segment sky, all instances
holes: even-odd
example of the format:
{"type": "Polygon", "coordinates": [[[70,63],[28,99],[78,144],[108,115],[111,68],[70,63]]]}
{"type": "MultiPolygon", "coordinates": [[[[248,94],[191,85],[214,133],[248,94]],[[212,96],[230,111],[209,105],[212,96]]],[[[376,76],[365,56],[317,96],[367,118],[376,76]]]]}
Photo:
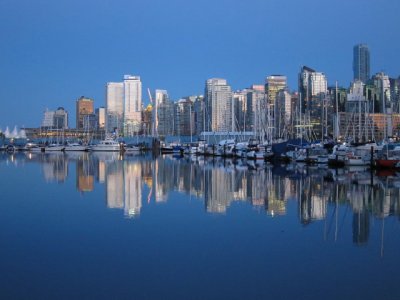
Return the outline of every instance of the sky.
{"type": "Polygon", "coordinates": [[[305,65],[326,74],[329,86],[338,81],[340,86],[348,87],[352,79],[352,51],[354,44],[367,43],[371,53],[371,74],[382,71],[393,77],[400,76],[400,41],[398,37],[400,0],[168,0],[0,0],[0,129],[19,127],[39,127],[46,109],[53,110],[63,106],[69,113],[70,128],[75,126],[75,102],[81,95],[94,99],[96,108],[105,105],[105,83],[110,82],[121,82],[125,74],[140,75],[143,86],[143,103],[148,104],[147,89],[166,89],[173,101],[189,95],[203,94],[206,79],[216,77],[225,78],[235,91],[256,84],[264,84],[266,76],[276,74],[287,75],[290,90],[297,90],[297,77],[301,66],[305,65]]]}

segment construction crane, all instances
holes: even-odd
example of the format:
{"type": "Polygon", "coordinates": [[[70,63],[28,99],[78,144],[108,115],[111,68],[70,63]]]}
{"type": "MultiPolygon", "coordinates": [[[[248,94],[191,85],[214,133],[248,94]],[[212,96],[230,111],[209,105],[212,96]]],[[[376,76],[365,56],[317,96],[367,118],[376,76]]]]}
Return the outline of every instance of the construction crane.
{"type": "Polygon", "coordinates": [[[157,115],[157,105],[158,104],[154,103],[151,93],[151,92],[149,88],[147,88],[149,99],[153,107],[152,112],[152,137],[157,136],[157,127],[156,123],[157,115]]]}
{"type": "Polygon", "coordinates": [[[153,100],[150,89],[148,87],[147,89],[148,93],[150,102],[153,104],[153,100]]]}

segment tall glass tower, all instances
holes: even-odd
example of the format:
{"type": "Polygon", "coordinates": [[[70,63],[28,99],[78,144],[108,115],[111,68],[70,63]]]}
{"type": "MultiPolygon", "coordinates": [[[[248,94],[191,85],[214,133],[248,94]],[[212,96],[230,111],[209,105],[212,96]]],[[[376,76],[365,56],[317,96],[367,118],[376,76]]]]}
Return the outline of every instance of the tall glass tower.
{"type": "Polygon", "coordinates": [[[369,80],[370,76],[370,54],[368,46],[364,44],[359,44],[354,46],[353,51],[353,64],[354,80],[359,80],[365,83],[369,80]]]}

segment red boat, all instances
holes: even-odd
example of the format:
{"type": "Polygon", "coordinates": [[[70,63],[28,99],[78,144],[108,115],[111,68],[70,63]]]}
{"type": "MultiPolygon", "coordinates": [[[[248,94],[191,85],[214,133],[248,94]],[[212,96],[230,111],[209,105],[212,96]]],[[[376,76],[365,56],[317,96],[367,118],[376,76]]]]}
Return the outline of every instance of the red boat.
{"type": "Polygon", "coordinates": [[[375,164],[377,168],[396,168],[398,163],[400,162],[400,158],[396,157],[396,158],[378,159],[375,160],[375,164]]]}

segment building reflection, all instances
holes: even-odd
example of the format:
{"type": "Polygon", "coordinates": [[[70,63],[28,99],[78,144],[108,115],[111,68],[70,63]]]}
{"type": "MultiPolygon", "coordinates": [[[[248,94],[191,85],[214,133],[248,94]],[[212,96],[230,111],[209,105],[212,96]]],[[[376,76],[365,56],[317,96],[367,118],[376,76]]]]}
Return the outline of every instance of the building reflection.
{"type": "Polygon", "coordinates": [[[142,167],[139,162],[133,163],[124,160],[123,168],[124,182],[124,209],[125,215],[131,217],[140,214],[142,206],[142,188],[143,182],[142,171],[142,167]]]}
{"type": "Polygon", "coordinates": [[[147,167],[139,161],[125,160],[117,154],[111,153],[102,153],[96,160],[98,168],[99,177],[99,181],[105,183],[106,189],[106,199],[107,207],[115,209],[123,209],[125,217],[133,217],[139,215],[142,207],[142,192],[145,179],[149,177],[142,173],[147,167]]]}
{"type": "MultiPolygon", "coordinates": [[[[2,155],[0,161],[10,164],[22,164],[30,162],[40,162],[44,178],[48,182],[65,182],[70,170],[76,169],[76,189],[81,192],[93,192],[96,188],[96,182],[105,187],[105,200],[108,208],[121,210],[126,217],[134,217],[140,215],[144,207],[150,203],[158,204],[167,202],[171,192],[179,192],[202,201],[206,212],[224,215],[235,202],[253,206],[257,210],[274,217],[286,216],[289,204],[298,208],[295,213],[300,223],[306,226],[314,222],[324,221],[337,227],[340,218],[352,217],[348,223],[351,228],[352,240],[355,245],[362,246],[368,243],[374,219],[382,220],[389,217],[400,216],[400,177],[396,173],[382,174],[363,169],[332,169],[294,165],[247,164],[247,162],[228,159],[197,157],[199,158],[165,156],[153,157],[149,155],[124,157],[116,153],[85,153],[77,155],[63,154],[38,154],[8,156],[2,155]],[[352,213],[343,213],[349,209],[352,213]]],[[[335,227],[335,240],[338,231],[335,227]]]]}
{"type": "Polygon", "coordinates": [[[53,153],[49,154],[45,154],[41,155],[41,158],[43,175],[46,181],[49,182],[53,181],[61,183],[65,181],[68,175],[68,166],[67,162],[63,153],[53,153]]]}
{"type": "MultiPolygon", "coordinates": [[[[94,190],[95,174],[95,170],[94,166],[93,161],[87,152],[79,153],[76,159],[76,180],[77,190],[81,192],[90,192],[94,190]]],[[[69,159],[71,154],[70,153],[68,157],[69,159]]]]}

